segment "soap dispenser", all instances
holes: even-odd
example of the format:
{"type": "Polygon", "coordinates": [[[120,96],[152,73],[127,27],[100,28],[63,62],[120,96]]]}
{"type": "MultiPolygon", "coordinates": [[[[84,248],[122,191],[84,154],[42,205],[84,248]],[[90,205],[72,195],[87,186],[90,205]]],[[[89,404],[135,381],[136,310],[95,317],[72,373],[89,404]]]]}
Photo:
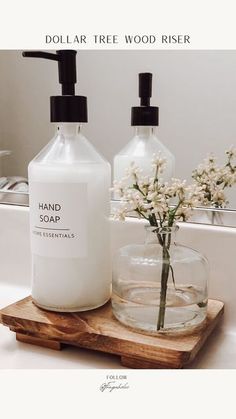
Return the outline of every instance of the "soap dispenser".
{"type": "Polygon", "coordinates": [[[143,175],[150,176],[152,170],[151,163],[154,154],[160,154],[162,158],[165,158],[166,164],[163,175],[163,181],[168,181],[174,174],[174,169],[175,159],[171,152],[161,142],[157,137],[156,132],[159,122],[159,108],[155,106],[150,106],[150,99],[152,96],[152,73],[139,73],[139,88],[140,106],[132,107],[131,112],[131,125],[134,126],[134,136],[131,140],[114,158],[114,181],[120,181],[125,176],[125,172],[132,162],[139,166],[143,175]]]}
{"type": "Polygon", "coordinates": [[[110,298],[111,278],[110,244],[109,239],[109,211],[110,165],[84,136],[83,131],[83,124],[87,122],[87,97],[75,95],[76,73],[76,51],[70,50],[60,50],[55,53],[32,51],[23,52],[24,57],[42,58],[57,61],[59,73],[59,82],[62,86],[62,95],[50,97],[51,122],[55,124],[55,136],[30,163],[28,168],[30,207],[30,227],[32,262],[32,298],[36,305],[47,310],[67,312],[73,312],[93,309],[102,305],[110,298]]]}

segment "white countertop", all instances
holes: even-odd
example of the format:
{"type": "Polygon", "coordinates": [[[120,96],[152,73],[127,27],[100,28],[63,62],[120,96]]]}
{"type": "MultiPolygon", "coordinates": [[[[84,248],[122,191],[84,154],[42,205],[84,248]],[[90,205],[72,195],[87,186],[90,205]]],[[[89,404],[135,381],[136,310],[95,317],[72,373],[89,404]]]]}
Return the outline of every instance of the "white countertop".
{"type": "MultiPolygon", "coordinates": [[[[73,369],[77,368],[82,369],[90,368],[99,369],[118,369],[125,368],[120,365],[119,357],[78,348],[71,347],[67,347],[61,351],[57,351],[32,345],[16,342],[15,333],[10,331],[7,327],[0,325],[0,369],[23,369],[27,368],[31,369],[73,369]]],[[[219,324],[219,326],[210,337],[207,345],[202,350],[197,358],[188,368],[196,368],[200,369],[211,368],[215,369],[222,368],[236,368],[236,358],[235,354],[236,340],[236,335],[232,333],[225,333],[219,324]]],[[[12,303],[30,294],[29,288],[24,287],[18,287],[14,285],[4,284],[0,284],[0,308],[12,303]]]]}

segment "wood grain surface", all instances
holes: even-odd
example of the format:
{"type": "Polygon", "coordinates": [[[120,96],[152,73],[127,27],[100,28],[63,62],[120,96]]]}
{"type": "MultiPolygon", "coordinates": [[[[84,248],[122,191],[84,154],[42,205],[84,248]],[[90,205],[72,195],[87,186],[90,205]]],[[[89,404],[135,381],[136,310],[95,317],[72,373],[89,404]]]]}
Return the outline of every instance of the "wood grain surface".
{"type": "Polygon", "coordinates": [[[125,327],[114,318],[110,302],[100,308],[90,311],[78,313],[56,313],[40,309],[33,302],[30,296],[5,308],[0,311],[0,322],[16,333],[16,337],[19,341],[59,350],[62,344],[66,344],[96,350],[121,356],[121,363],[130,368],[181,368],[193,360],[219,321],[223,313],[224,305],[220,300],[209,300],[207,317],[202,327],[185,334],[167,334],[147,335],[125,327]]]}

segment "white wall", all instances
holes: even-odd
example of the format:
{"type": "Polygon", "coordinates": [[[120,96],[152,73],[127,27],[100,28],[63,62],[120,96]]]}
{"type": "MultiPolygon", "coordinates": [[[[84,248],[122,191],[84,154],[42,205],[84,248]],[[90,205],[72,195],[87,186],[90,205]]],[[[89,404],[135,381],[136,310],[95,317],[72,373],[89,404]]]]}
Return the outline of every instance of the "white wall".
{"type": "MultiPolygon", "coordinates": [[[[152,104],[160,106],[160,117],[159,138],[176,155],[176,176],[188,178],[193,168],[211,151],[222,157],[226,148],[232,144],[236,144],[236,51],[80,51],[77,56],[78,64],[78,81],[77,93],[88,96],[89,112],[89,123],[85,130],[88,137],[103,154],[111,161],[113,156],[132,137],[132,129],[130,125],[130,107],[138,104],[137,89],[137,73],[150,70],[154,75],[153,97],[152,104]]],[[[36,59],[22,58],[20,51],[0,51],[0,147],[12,149],[15,154],[6,160],[5,173],[12,175],[26,175],[26,165],[49,140],[52,136],[54,128],[49,124],[49,96],[59,94],[60,90],[57,80],[57,66],[54,62],[36,59]]],[[[231,191],[231,205],[236,207],[236,193],[231,191]]]]}

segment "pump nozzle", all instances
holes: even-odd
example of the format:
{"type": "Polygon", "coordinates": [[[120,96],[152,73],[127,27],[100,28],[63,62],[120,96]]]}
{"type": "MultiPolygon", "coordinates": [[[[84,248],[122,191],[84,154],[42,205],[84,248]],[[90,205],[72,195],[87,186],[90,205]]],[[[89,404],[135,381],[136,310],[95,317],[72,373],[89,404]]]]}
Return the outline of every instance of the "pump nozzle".
{"type": "Polygon", "coordinates": [[[58,62],[59,82],[62,86],[62,95],[75,95],[75,84],[77,80],[76,77],[76,51],[72,50],[58,50],[55,54],[47,52],[37,51],[25,51],[22,53],[23,57],[41,58],[46,59],[53,60],[58,62]]]}
{"type": "Polygon", "coordinates": [[[158,126],[159,120],[158,116],[159,112],[158,107],[154,106],[150,106],[150,99],[152,96],[152,73],[139,73],[139,90],[140,106],[132,107],[131,114],[131,126],[158,126]]]}
{"type": "Polygon", "coordinates": [[[140,73],[139,76],[139,89],[140,105],[143,106],[150,106],[150,99],[152,95],[152,73],[140,73]]]}
{"type": "Polygon", "coordinates": [[[53,53],[38,51],[25,51],[22,53],[23,57],[41,58],[56,61],[58,62],[59,82],[62,86],[62,96],[50,96],[50,104],[51,122],[87,122],[88,119],[87,114],[87,98],[84,96],[75,96],[75,84],[77,80],[76,75],[76,51],[72,50],[60,50],[53,53]]]}

